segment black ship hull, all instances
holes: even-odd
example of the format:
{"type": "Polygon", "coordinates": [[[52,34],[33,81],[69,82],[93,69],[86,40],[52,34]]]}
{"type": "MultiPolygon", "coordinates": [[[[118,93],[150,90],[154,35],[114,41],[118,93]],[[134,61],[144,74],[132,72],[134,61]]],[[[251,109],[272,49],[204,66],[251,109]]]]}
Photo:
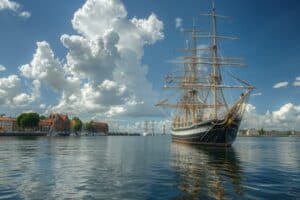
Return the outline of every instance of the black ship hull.
{"type": "Polygon", "coordinates": [[[230,122],[223,120],[213,120],[205,122],[200,123],[187,128],[182,128],[172,129],[172,141],[177,142],[191,144],[207,145],[218,146],[231,146],[236,139],[240,124],[241,120],[240,118],[237,118],[230,122]]]}

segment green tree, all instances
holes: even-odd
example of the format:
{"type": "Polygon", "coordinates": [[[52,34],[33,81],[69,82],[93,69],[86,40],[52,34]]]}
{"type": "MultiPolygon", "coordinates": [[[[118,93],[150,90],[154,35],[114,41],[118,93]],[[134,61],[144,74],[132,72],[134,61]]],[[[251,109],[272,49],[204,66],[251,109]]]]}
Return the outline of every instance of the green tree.
{"type": "Polygon", "coordinates": [[[82,130],[83,123],[82,122],[78,117],[75,117],[71,120],[73,121],[72,126],[71,128],[73,132],[78,132],[82,130]]]}
{"type": "Polygon", "coordinates": [[[265,131],[262,127],[259,131],[259,135],[261,136],[265,135],[265,131]]]}
{"type": "Polygon", "coordinates": [[[38,126],[40,119],[39,114],[35,113],[24,113],[20,114],[17,118],[17,123],[19,127],[24,128],[33,128],[38,127],[38,126]]]}
{"type": "Polygon", "coordinates": [[[95,126],[93,121],[91,121],[85,124],[85,131],[90,132],[88,133],[95,132],[95,126]]]}
{"type": "Polygon", "coordinates": [[[43,120],[47,118],[43,115],[42,115],[38,118],[41,120],[43,120]]]}

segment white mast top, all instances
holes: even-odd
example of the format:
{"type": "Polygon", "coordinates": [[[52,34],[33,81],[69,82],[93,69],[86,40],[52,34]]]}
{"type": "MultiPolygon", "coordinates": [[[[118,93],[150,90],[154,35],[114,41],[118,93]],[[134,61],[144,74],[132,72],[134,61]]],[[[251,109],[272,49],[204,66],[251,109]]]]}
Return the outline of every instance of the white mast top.
{"type": "Polygon", "coordinates": [[[215,4],[214,0],[212,0],[212,8],[215,9],[215,4]]]}

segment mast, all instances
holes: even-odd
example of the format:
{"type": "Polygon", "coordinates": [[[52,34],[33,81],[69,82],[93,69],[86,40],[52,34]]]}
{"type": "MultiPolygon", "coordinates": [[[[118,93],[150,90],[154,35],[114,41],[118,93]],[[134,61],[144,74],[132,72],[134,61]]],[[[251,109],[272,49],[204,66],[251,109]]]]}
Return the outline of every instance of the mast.
{"type": "MultiPolygon", "coordinates": [[[[193,25],[192,38],[193,42],[192,59],[192,63],[193,61],[192,68],[192,83],[197,83],[198,79],[197,74],[197,63],[196,65],[197,57],[197,35],[195,23],[195,18],[193,21],[193,25]]],[[[192,103],[194,104],[196,102],[197,96],[197,90],[193,89],[194,90],[190,91],[192,95],[192,103]]],[[[196,123],[196,108],[194,105],[192,108],[192,122],[195,123],[196,123]]]]}
{"type": "Polygon", "coordinates": [[[148,125],[148,121],[145,121],[144,124],[144,132],[147,133],[149,132],[148,125]]]}
{"type": "MultiPolygon", "coordinates": [[[[198,29],[195,25],[195,20],[193,20],[193,25],[192,29],[183,31],[190,34],[191,44],[180,50],[185,54],[183,58],[174,62],[176,64],[181,64],[182,69],[174,71],[171,75],[166,76],[166,83],[163,89],[171,89],[180,90],[182,95],[177,103],[169,103],[167,98],[155,105],[157,106],[169,108],[174,108],[180,110],[181,114],[174,116],[173,122],[176,127],[185,126],[197,123],[204,120],[211,119],[215,120],[220,118],[221,107],[226,109],[224,111],[231,112],[224,96],[223,89],[237,89],[249,91],[253,91],[253,86],[242,80],[232,76],[237,81],[242,85],[227,85],[222,83],[221,67],[241,67],[245,66],[242,58],[226,57],[219,56],[218,40],[228,39],[233,40],[238,39],[237,37],[220,35],[217,34],[217,18],[227,19],[230,17],[219,15],[216,12],[214,0],[212,0],[212,11],[205,14],[199,14],[202,16],[208,16],[211,20],[211,29],[210,33],[198,29]],[[198,38],[203,39],[208,39],[210,45],[206,47],[198,47],[198,38]],[[199,56],[199,52],[204,52],[205,54],[199,56]],[[204,66],[206,70],[210,67],[209,71],[202,70],[204,66]],[[209,113],[211,116],[205,116],[205,113],[209,113]]],[[[248,95],[251,93],[247,92],[246,93],[242,93],[242,95],[248,95]]]]}
{"type": "Polygon", "coordinates": [[[156,135],[155,134],[155,130],[154,132],[155,128],[154,121],[151,121],[152,132],[152,136],[156,135]]]}
{"type": "Polygon", "coordinates": [[[218,100],[217,90],[217,86],[219,83],[219,77],[217,69],[218,67],[217,61],[216,59],[218,56],[217,38],[216,27],[216,16],[214,0],[212,0],[212,16],[211,14],[212,20],[212,42],[213,44],[212,49],[213,73],[212,80],[213,78],[213,89],[214,107],[214,119],[217,119],[218,115],[218,105],[217,98],[218,100]]]}

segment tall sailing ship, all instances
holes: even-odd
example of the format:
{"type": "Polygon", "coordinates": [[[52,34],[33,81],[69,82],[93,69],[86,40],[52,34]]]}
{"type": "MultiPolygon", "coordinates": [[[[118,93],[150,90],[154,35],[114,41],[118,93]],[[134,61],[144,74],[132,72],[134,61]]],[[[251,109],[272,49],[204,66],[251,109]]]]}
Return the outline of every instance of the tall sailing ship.
{"type": "Polygon", "coordinates": [[[223,74],[226,67],[240,67],[244,66],[242,58],[223,57],[220,50],[219,41],[225,39],[233,40],[238,38],[227,36],[217,35],[217,18],[227,19],[228,17],[217,14],[212,0],[212,10],[206,14],[201,14],[201,16],[205,16],[210,18],[211,28],[210,32],[205,32],[197,28],[194,21],[192,30],[183,30],[188,33],[191,39],[186,48],[182,49],[184,56],[175,63],[179,64],[180,69],[175,71],[166,77],[165,89],[175,90],[177,95],[177,101],[173,103],[166,99],[158,103],[157,106],[170,108],[176,110],[172,114],[172,125],[171,132],[173,141],[178,142],[194,144],[229,146],[235,141],[242,119],[246,104],[249,97],[254,88],[251,84],[236,77],[229,72],[230,79],[235,81],[235,85],[231,83],[225,84],[223,74]],[[229,97],[225,92],[229,90],[239,90],[237,97],[231,102],[228,101],[229,97]],[[210,41],[205,45],[200,45],[199,40],[210,41]]]}

